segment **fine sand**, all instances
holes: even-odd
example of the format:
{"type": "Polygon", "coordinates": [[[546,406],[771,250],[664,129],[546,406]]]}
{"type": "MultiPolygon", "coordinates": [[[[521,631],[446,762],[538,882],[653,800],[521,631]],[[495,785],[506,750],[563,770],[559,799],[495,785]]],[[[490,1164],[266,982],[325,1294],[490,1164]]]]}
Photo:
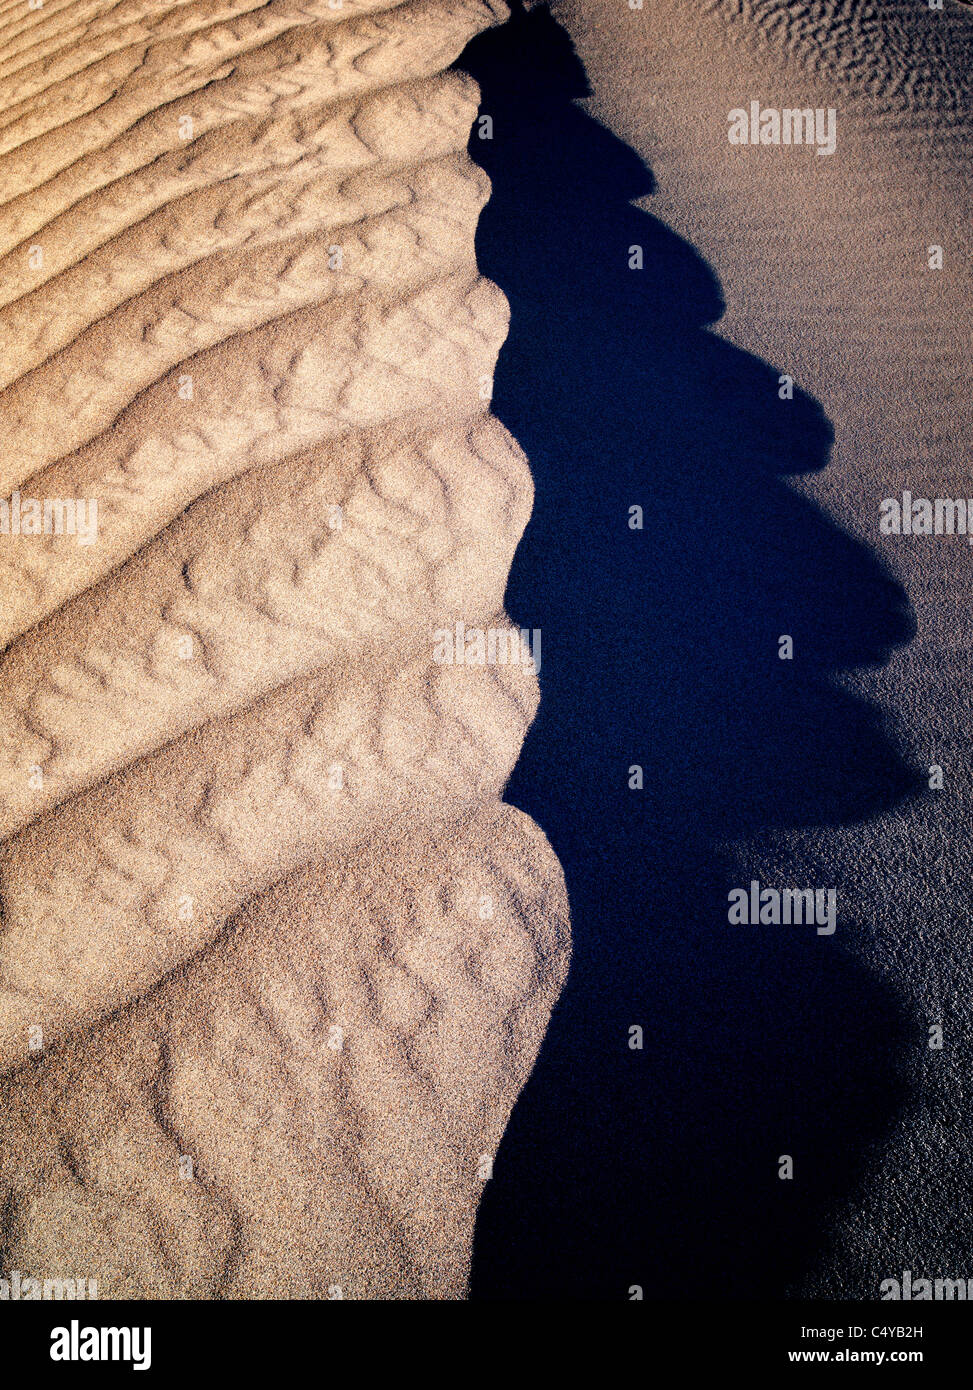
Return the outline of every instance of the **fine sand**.
{"type": "Polygon", "coordinates": [[[38,10],[7,0],[0,15],[0,498],[20,523],[0,536],[0,1175],[5,1273],[97,1280],[100,1298],[875,1298],[889,1277],[966,1278],[973,1128],[965,1111],[971,1055],[969,677],[973,548],[965,536],[882,534],[878,508],[885,497],[971,498],[969,150],[973,131],[973,10],[957,1],[565,0],[507,8],[502,0],[49,0],[38,10]],[[835,890],[835,934],[728,922],[727,891],[752,882],[835,890]],[[753,104],[834,112],[834,149],[730,142],[728,115],[753,104]],[[544,629],[545,661],[437,661],[437,632],[509,628],[505,612],[544,629]],[[76,534],[31,534],[52,499],[78,499],[76,534]]]}
{"type": "Polygon", "coordinates": [[[478,273],[473,234],[490,185],[465,152],[479,96],[471,78],[448,69],[475,33],[506,18],[500,0],[312,0],[308,3],[77,3],[0,8],[0,495],[9,502],[0,548],[0,792],[2,1156],[5,1267],[41,1278],[94,1278],[101,1298],[463,1298],[476,1208],[509,1112],[536,1054],[568,963],[567,909],[562,876],[542,832],[499,798],[538,702],[538,674],[519,647],[501,643],[506,662],[436,662],[437,630],[505,628],[506,575],[532,505],[532,479],[522,451],[489,411],[492,373],[509,318],[502,293],[478,273]],[[61,507],[43,534],[44,503],[77,502],[73,523],[61,507]]]}
{"type": "MultiPolygon", "coordinates": [[[[889,743],[916,777],[910,796],[867,797],[862,789],[881,787],[890,761],[861,746],[844,747],[839,720],[831,724],[832,754],[877,813],[846,812],[828,795],[793,817],[812,828],[758,831],[745,812],[745,793],[724,802],[721,830],[738,867],[730,881],[837,886],[840,924],[834,940],[852,987],[846,1017],[828,1002],[813,1021],[794,1016],[788,1043],[807,1049],[804,1096],[796,1085],[781,1101],[765,1149],[772,1187],[780,1152],[793,1153],[797,1203],[812,1190],[826,1194],[807,1245],[790,1264],[791,1293],[878,1299],[881,1280],[901,1276],[961,1278],[970,1274],[967,1202],[973,1150],[968,1104],[973,988],[969,927],[971,765],[969,724],[973,551],[966,537],[881,535],[878,504],[887,497],[971,498],[973,253],[969,170],[973,120],[973,12],[952,0],[933,10],[922,0],[775,3],[771,0],[648,0],[641,11],[605,0],[563,0],[553,10],[574,41],[593,93],[585,107],[646,161],[656,190],[638,204],[683,237],[710,266],[725,304],[710,331],[772,365],[759,411],[765,429],[796,403],[777,400],[778,373],[819,402],[835,431],[831,457],[805,462],[798,453],[776,460],[793,491],[821,511],[771,544],[744,486],[720,534],[749,575],[725,596],[758,608],[765,587],[795,585],[766,639],[773,660],[780,631],[795,636],[795,677],[809,681],[829,666],[843,688],[879,710],[889,743]],[[914,614],[914,634],[889,624],[890,592],[863,560],[835,572],[831,649],[802,671],[802,631],[792,630],[834,561],[825,529],[839,528],[885,568],[914,614]],[[730,145],[727,114],[755,100],[763,107],[835,108],[836,151],[730,145]],[[858,1070],[874,1063],[889,1087],[854,1099],[858,1070]],[[872,1000],[878,990],[890,1005],[877,1023],[872,1000]],[[812,1100],[816,1079],[827,1078],[830,1095],[812,1100]],[[942,247],[942,269],[930,268],[930,251],[942,247]],[[942,790],[928,786],[936,766],[943,769],[942,790]]],[[[711,1277],[700,1247],[694,1287],[733,1297],[784,1291],[770,1263],[748,1267],[745,1250],[762,1240],[760,1202],[738,1248],[711,1277]]],[[[768,727],[741,786],[772,776],[775,762],[803,769],[801,748],[816,735],[795,719],[785,739],[768,727]]],[[[769,928],[763,930],[751,969],[774,971],[769,928]]],[[[731,1044],[722,1066],[727,1086],[742,1069],[731,1044]]],[[[703,499],[712,457],[693,457],[703,499]]],[[[792,1077],[785,1044],[769,1065],[792,1077]]],[[[735,1144],[728,1126],[722,1139],[728,1173],[735,1144]]],[[[697,399],[718,387],[703,374],[696,383],[697,399]]],[[[752,1098],[736,1111],[739,1124],[758,1111],[752,1098]]],[[[686,516],[698,530],[709,525],[703,508],[686,516]]],[[[782,798],[773,818],[789,818],[782,798]]]]}

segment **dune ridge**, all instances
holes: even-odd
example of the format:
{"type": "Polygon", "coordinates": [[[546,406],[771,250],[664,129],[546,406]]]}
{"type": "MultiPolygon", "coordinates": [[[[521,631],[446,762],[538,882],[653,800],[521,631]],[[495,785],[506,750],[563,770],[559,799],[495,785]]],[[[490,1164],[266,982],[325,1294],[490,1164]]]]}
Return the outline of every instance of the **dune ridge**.
{"type": "Polygon", "coordinates": [[[97,535],[0,533],[0,687],[7,715],[0,750],[0,1048],[6,1261],[40,1276],[96,1278],[101,1297],[463,1297],[478,1193],[568,967],[567,906],[560,869],[540,829],[499,800],[539,698],[530,665],[436,665],[433,634],[456,623],[503,627],[506,575],[532,506],[532,478],[521,450],[489,411],[490,380],[509,317],[503,294],[477,273],[472,237],[490,186],[465,152],[479,97],[473,81],[447,69],[475,32],[506,17],[502,4],[473,0],[272,4],[72,4],[0,13],[0,262],[1,495],[14,515],[28,499],[96,500],[97,535]]]}

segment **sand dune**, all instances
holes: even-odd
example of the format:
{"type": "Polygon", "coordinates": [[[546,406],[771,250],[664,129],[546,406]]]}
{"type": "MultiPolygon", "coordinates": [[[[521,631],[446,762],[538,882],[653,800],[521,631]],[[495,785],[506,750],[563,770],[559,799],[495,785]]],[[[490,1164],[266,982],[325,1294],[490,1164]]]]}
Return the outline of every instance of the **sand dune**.
{"type": "Polygon", "coordinates": [[[460,1298],[464,1294],[475,1209],[511,1105],[532,1064],[566,967],[566,907],[560,873],[539,830],[513,808],[496,805],[459,820],[373,837],[367,847],[313,862],[247,907],[213,947],[138,1003],[6,1088],[2,1170],[12,1202],[7,1254],[13,1268],[99,1279],[99,1297],[353,1298],[460,1298]]]}
{"type": "Polygon", "coordinates": [[[537,673],[528,664],[435,664],[434,633],[457,622],[503,629],[506,575],[532,505],[531,475],[519,447],[489,412],[490,380],[509,317],[503,294],[478,274],[472,239],[489,184],[464,152],[479,99],[471,79],[445,70],[476,32],[503,19],[505,7],[475,0],[286,5],[70,4],[0,11],[0,382],[0,496],[7,499],[0,548],[0,686],[6,714],[0,756],[0,1020],[8,1261],[52,1278],[84,1270],[114,1297],[463,1297],[477,1195],[567,969],[567,911],[560,869],[539,829],[499,800],[538,702],[537,673]]]}
{"type": "MultiPolygon", "coordinates": [[[[845,691],[876,704],[895,752],[916,770],[914,789],[870,813],[849,817],[824,793],[798,826],[744,825],[747,789],[764,784],[766,768],[747,769],[723,808],[723,832],[742,879],[838,885],[840,968],[854,983],[848,1008],[788,1022],[788,1040],[766,1064],[776,1076],[789,1048],[808,1050],[806,1091],[792,1078],[786,1102],[767,1100],[773,1156],[799,1144],[805,1169],[787,1216],[807,1245],[798,1255],[766,1230],[767,1188],[759,1187],[736,1251],[715,1254],[711,1231],[675,1233],[689,1297],[804,1296],[877,1299],[882,1281],[908,1268],[934,1277],[969,1268],[965,1197],[973,1154],[967,1104],[971,989],[968,919],[970,565],[965,537],[882,535],[878,507],[886,497],[968,497],[973,404],[969,388],[971,277],[969,149],[973,125],[973,11],[954,0],[932,10],[925,1],[708,0],[696,7],[663,0],[637,11],[600,0],[562,0],[553,9],[574,40],[592,90],[587,109],[649,164],[657,187],[641,206],[694,246],[718,281],[727,308],[713,331],[773,367],[765,391],[753,392],[752,412],[761,432],[795,405],[777,398],[778,372],[814,397],[834,427],[834,446],[788,487],[814,508],[800,528],[769,533],[746,491],[761,462],[755,431],[735,469],[739,502],[730,501],[729,563],[747,579],[725,584],[720,601],[759,613],[760,590],[779,576],[790,591],[772,631],[794,632],[811,581],[829,563],[820,519],[849,533],[901,588],[915,614],[915,636],[904,632],[876,667],[871,645],[888,621],[879,594],[861,601],[851,565],[839,564],[826,657],[845,691]],[[733,146],[727,138],[727,113],[750,102],[836,109],[837,149],[825,159],[796,148],[733,146]],[[839,1063],[840,1043],[872,1009],[875,1016],[839,1063]],[[880,991],[902,1015],[895,1028],[869,998],[880,991]],[[860,1103],[851,1103],[858,1065],[873,1068],[860,1103]],[[949,1039],[932,1050],[928,1030],[938,1022],[949,1039]],[[818,1212],[808,1200],[816,1183],[827,1196],[818,1212]],[[833,1067],[830,1094],[812,1098],[833,1067]],[[790,1274],[774,1284],[776,1261],[790,1274]]],[[[731,1058],[745,1048],[746,1022],[731,1028],[719,1084],[749,1086],[735,1122],[709,1137],[727,1172],[760,1173],[738,1133],[763,1133],[760,1090],[731,1058]]],[[[891,762],[856,736],[848,756],[839,745],[839,721],[832,718],[816,758],[819,770],[832,759],[862,787],[883,788],[891,762]]],[[[781,965],[800,973],[797,997],[806,998],[813,975],[789,947],[762,940],[748,982],[781,965]]],[[[754,762],[795,767],[810,724],[794,719],[785,740],[764,734],[754,762]]],[[[689,517],[712,472],[712,458],[702,448],[681,467],[689,517]]],[[[745,1184],[720,1177],[722,1226],[724,1236],[745,1184]]],[[[663,1270],[652,1274],[667,1298],[681,1296],[663,1270]]],[[[805,468],[797,439],[781,469],[805,468]]],[[[665,1231],[665,1214],[646,1208],[646,1227],[665,1231]]],[[[771,807],[780,822],[795,813],[783,795],[771,807]]],[[[696,612],[695,578],[676,597],[696,612]]],[[[813,672],[797,664],[798,686],[807,691],[813,672]]],[[[692,914],[692,895],[684,889],[677,910],[692,914]]],[[[686,314],[696,312],[698,297],[685,293],[686,314]]]]}

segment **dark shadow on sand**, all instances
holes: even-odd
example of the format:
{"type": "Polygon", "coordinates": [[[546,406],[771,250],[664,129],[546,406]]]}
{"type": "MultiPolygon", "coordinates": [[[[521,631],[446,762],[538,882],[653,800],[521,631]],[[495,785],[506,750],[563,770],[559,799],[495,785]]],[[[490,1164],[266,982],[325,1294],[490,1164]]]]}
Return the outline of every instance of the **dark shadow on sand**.
{"type": "Polygon", "coordinates": [[[720,285],[691,246],[629,202],[652,191],[652,177],[638,156],[571,102],[586,92],[585,74],[564,32],[543,8],[475,39],[459,64],[479,80],[494,139],[471,138],[471,153],[494,183],[476,238],[480,268],[509,296],[513,322],[496,371],[494,410],[527,451],[537,490],[534,512],[511,573],[506,607],[519,625],[542,628],[542,703],[505,796],[544,827],[566,872],[575,941],[571,973],[533,1073],[516,1106],[478,1212],[471,1291],[474,1299],[626,1298],[635,1284],[649,1297],[782,1297],[821,1249],[830,1211],[855,1188],[865,1146],[883,1133],[904,1099],[897,1069],[907,1022],[893,998],[842,949],[841,938],[856,929],[844,904],[835,938],[817,937],[812,927],[730,927],[726,893],[751,875],[714,846],[768,827],[856,822],[892,806],[919,786],[890,743],[876,709],[834,688],[834,671],[881,662],[913,632],[905,595],[872,554],[781,478],[827,465],[833,432],[818,403],[796,390],[792,402],[778,399],[778,371],[706,330],[722,315],[720,285]],[[794,1156],[795,1181],[778,1179],[779,1155],[794,1156]],[[778,660],[780,635],[793,636],[795,660],[778,660]],[[629,768],[643,766],[644,790],[629,790],[629,768]],[[629,507],[644,508],[644,530],[629,529],[629,507]],[[644,1028],[644,1050],[628,1048],[631,1026],[644,1028]],[[644,269],[629,269],[631,246],[643,247],[644,269]]]}

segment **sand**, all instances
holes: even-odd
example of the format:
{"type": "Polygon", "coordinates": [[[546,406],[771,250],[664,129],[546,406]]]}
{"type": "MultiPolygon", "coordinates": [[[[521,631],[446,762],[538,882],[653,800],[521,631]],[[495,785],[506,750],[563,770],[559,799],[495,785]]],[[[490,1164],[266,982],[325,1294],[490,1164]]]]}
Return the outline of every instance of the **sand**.
{"type": "MultiPolygon", "coordinates": [[[[973,492],[968,448],[973,426],[970,378],[971,265],[969,163],[973,118],[973,13],[960,3],[776,4],[761,0],[710,0],[696,5],[565,0],[552,10],[575,44],[592,95],[580,105],[648,166],[656,188],[633,188],[637,206],[680,236],[696,259],[660,252],[644,296],[682,307],[646,351],[663,362],[672,435],[718,400],[720,442],[738,432],[744,450],[733,490],[720,491],[718,446],[694,438],[677,491],[651,451],[629,497],[647,505],[647,555],[673,559],[667,580],[650,577],[642,601],[698,620],[686,661],[689,716],[662,753],[671,817],[691,838],[710,809],[684,759],[702,717],[712,631],[729,608],[752,613],[752,629],[726,642],[726,660],[756,683],[782,632],[795,635],[795,676],[804,692],[822,679],[867,706],[883,737],[848,736],[848,707],[830,703],[819,734],[810,699],[784,696],[783,720],[752,732],[746,703],[734,710],[729,678],[720,741],[704,742],[714,783],[727,766],[731,786],[699,838],[732,858],[719,889],[750,882],[837,886],[840,920],[830,963],[779,930],[726,948],[716,979],[701,968],[684,1007],[665,1001],[669,974],[640,988],[630,1018],[652,1018],[658,1036],[683,1038],[668,1072],[668,1124],[703,1069],[697,1058],[704,1032],[717,1033],[723,1051],[685,1123],[697,1134],[678,1168],[663,1130],[642,1131],[641,1181],[656,1192],[688,1190],[656,1200],[607,1155],[652,1260],[639,1263],[647,1296],[879,1298],[880,1283],[907,1268],[931,1278],[969,1273],[968,1176],[973,1159],[967,1080],[973,1028],[969,940],[969,698],[971,549],[966,537],[881,535],[878,505],[886,497],[968,498],[973,492]],[[750,104],[836,109],[836,151],[730,145],[726,115],[750,104]],[[809,418],[770,462],[795,498],[792,524],[768,526],[766,500],[784,484],[760,480],[765,442],[802,392],[817,402],[835,431],[833,448],[821,448],[809,418]],[[763,382],[739,353],[682,359],[684,340],[712,335],[770,365],[763,382]],[[785,1210],[775,1192],[779,1155],[793,1154],[796,1190],[785,1210]],[[779,375],[793,377],[795,400],[778,400],[779,375]],[[779,989],[777,1009],[761,991],[779,989]]],[[[679,917],[685,939],[726,937],[727,925],[691,876],[696,856],[686,849],[686,882],[660,871],[663,887],[645,909],[644,930],[661,933],[667,909],[679,917]]],[[[645,666],[645,693],[671,679],[657,649],[645,666]]],[[[637,1264],[616,1259],[615,1287],[637,1264]]],[[[564,1280],[583,1287],[582,1257],[564,1280]]],[[[600,1240],[622,1242],[621,1222],[600,1240]]],[[[511,1238],[498,1214],[490,1226],[511,1238]]]]}
{"type": "Polygon", "coordinates": [[[499,799],[539,700],[536,662],[437,662],[436,634],[457,625],[506,632],[505,578],[532,505],[532,479],[522,451],[490,412],[490,381],[508,320],[505,298],[477,269],[473,233],[490,184],[465,151],[479,96],[470,77],[447,70],[476,32],[505,18],[505,7],[464,0],[68,5],[0,14],[0,224],[4,534],[0,536],[0,684],[5,714],[0,770],[2,1164],[7,1266],[43,1278],[94,1278],[101,1298],[463,1298],[477,1204],[510,1109],[533,1061],[568,964],[567,906],[559,867],[540,829],[499,799]]]}
{"type": "Polygon", "coordinates": [[[501,0],[72,2],[0,9],[0,500],[97,499],[97,540],[78,535],[0,535],[0,905],[0,1043],[5,1271],[97,1280],[100,1298],[876,1298],[886,1278],[968,1276],[967,1191],[973,1136],[965,1110],[970,1048],[968,776],[969,545],[965,536],[899,536],[878,528],[885,497],[968,498],[972,12],[962,3],[562,0],[509,13],[501,0]],[[730,924],[726,895],[753,881],[836,892],[835,934],[730,924]],[[437,662],[436,634],[507,626],[543,627],[545,665],[437,662]],[[729,112],[833,112],[833,148],[730,143],[729,112]]]}

